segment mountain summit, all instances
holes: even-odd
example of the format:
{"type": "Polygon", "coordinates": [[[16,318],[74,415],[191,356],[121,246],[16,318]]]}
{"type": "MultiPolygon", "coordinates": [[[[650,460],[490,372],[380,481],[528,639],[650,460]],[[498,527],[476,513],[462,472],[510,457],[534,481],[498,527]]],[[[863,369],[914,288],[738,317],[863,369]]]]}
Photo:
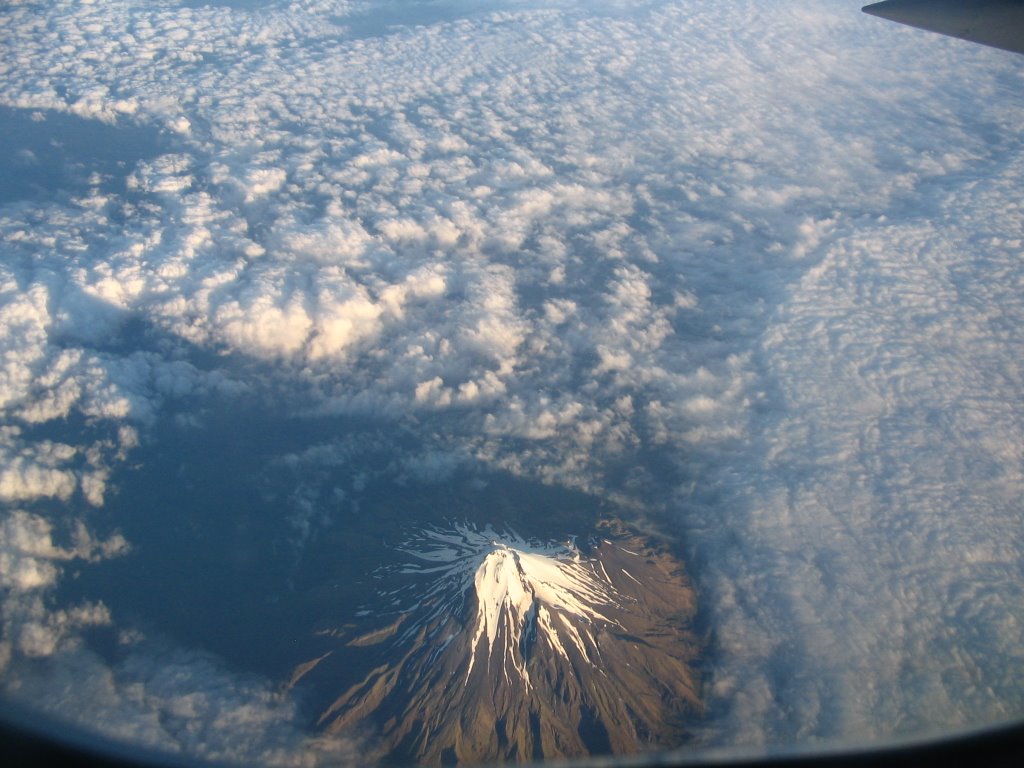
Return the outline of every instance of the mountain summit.
{"type": "MultiPolygon", "coordinates": [[[[622,753],[680,744],[685,738],[686,719],[700,709],[694,666],[697,645],[688,629],[696,601],[677,561],[616,526],[605,526],[604,535],[579,548],[574,541],[540,543],[506,532],[461,525],[449,530],[426,530],[402,550],[410,561],[394,569],[393,577],[410,580],[404,586],[382,592],[391,621],[347,640],[347,647],[379,648],[372,670],[331,703],[320,716],[320,725],[333,733],[358,724],[376,729],[392,756],[426,762],[469,762],[567,757],[598,753],[622,753]]],[[[328,655],[300,667],[296,675],[321,677],[331,665],[313,672],[328,655]]]]}

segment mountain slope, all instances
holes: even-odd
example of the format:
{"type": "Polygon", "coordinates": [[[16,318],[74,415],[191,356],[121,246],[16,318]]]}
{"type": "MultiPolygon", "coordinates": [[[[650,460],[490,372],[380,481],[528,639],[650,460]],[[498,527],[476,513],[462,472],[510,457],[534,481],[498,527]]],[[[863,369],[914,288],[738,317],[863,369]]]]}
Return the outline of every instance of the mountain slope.
{"type": "MultiPolygon", "coordinates": [[[[685,737],[686,718],[699,710],[698,685],[692,664],[698,647],[687,627],[696,603],[678,562],[619,528],[607,527],[604,536],[579,549],[574,542],[541,545],[512,534],[459,526],[450,531],[429,530],[404,551],[411,561],[397,570],[412,583],[384,594],[400,612],[396,619],[348,641],[349,647],[378,647],[377,665],[323,710],[319,724],[332,733],[359,725],[374,727],[393,756],[425,762],[468,762],[546,758],[603,753],[623,753],[679,744],[685,737]]],[[[316,664],[306,665],[301,674],[315,674],[316,664]]]]}

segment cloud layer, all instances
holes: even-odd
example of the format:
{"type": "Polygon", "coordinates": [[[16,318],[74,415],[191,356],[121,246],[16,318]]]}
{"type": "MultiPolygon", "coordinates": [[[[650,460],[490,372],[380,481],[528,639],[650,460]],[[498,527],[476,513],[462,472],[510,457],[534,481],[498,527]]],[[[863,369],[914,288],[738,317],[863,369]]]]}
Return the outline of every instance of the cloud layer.
{"type": "MultiPolygon", "coordinates": [[[[117,472],[146,472],[131,457],[168,424],[201,429],[214,402],[261,398],[283,419],[357,418],[409,431],[423,448],[393,454],[394,482],[433,482],[470,463],[587,492],[644,514],[688,552],[714,636],[706,743],[777,746],[809,741],[880,739],[1016,717],[1024,711],[1020,521],[1022,344],[1021,74],[1013,57],[869,20],[851,3],[720,2],[440,4],[413,26],[388,3],[384,2],[164,3],[15,2],[5,13],[0,102],[12,142],[0,208],[0,497],[5,515],[0,543],[5,689],[44,699],[45,686],[63,681],[132,723],[186,696],[206,697],[181,732],[135,730],[133,738],[224,758],[213,701],[254,708],[254,721],[292,723],[295,706],[218,666],[215,691],[197,670],[215,662],[187,651],[135,651],[112,667],[78,641],[85,627],[121,621],[102,602],[60,603],[61,568],[123,554],[118,521],[100,517],[117,472]],[[28,675],[25,657],[53,659],[52,677],[28,675]],[[162,664],[181,670],[171,694],[159,685],[162,664]]],[[[358,450],[338,435],[267,460],[294,473],[289,513],[300,545],[342,497],[357,510],[362,479],[333,489],[322,468],[351,465],[358,450]]],[[[297,735],[289,731],[267,754],[279,760],[297,735]]]]}

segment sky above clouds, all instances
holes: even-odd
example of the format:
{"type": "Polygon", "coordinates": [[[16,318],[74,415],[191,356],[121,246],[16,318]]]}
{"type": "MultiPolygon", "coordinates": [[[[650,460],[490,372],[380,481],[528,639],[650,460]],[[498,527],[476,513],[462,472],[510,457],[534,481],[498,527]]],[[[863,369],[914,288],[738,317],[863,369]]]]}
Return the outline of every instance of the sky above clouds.
{"type": "MultiPolygon", "coordinates": [[[[322,528],[366,508],[366,490],[441,484],[460,472],[498,473],[593,495],[631,512],[685,554],[709,635],[701,745],[766,747],[895,738],[1017,718],[1024,712],[1024,528],[1020,525],[1024,480],[1024,298],[1020,59],[868,18],[851,2],[347,2],[328,0],[205,3],[161,2],[10,2],[0,16],[0,193],[0,587],[3,591],[0,680],[6,694],[74,716],[87,701],[100,729],[147,744],[218,758],[286,763],[347,753],[355,740],[317,741],[303,732],[299,704],[263,677],[190,640],[147,633],[105,597],[68,587],[75,574],[130,565],[148,516],[180,514],[129,490],[162,484],[155,457],[173,443],[193,446],[180,463],[195,468],[231,461],[201,445],[234,446],[279,511],[266,525],[296,559],[322,528]],[[96,648],[97,631],[116,637],[116,652],[96,648]],[[238,450],[231,435],[255,435],[238,450]]],[[[208,480],[191,497],[212,515],[233,485],[208,480]]]]}

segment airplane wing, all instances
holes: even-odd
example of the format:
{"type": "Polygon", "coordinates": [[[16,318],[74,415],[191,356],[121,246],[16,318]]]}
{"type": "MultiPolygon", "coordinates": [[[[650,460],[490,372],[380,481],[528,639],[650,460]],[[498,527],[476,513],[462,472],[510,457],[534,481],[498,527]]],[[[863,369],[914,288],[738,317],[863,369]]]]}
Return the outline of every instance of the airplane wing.
{"type": "Polygon", "coordinates": [[[954,37],[1018,53],[1024,53],[1024,0],[888,0],[863,7],[866,13],[954,37]]]}

